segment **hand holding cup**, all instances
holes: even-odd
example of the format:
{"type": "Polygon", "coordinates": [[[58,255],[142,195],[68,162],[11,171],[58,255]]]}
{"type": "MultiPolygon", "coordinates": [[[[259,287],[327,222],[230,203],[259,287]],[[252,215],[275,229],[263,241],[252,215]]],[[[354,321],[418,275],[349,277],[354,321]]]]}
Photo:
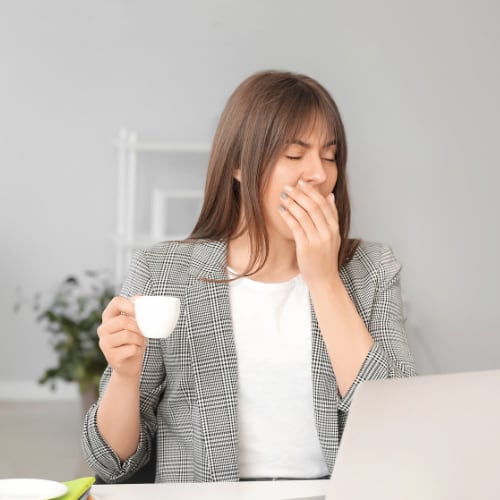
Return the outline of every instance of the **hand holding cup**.
{"type": "Polygon", "coordinates": [[[141,332],[145,337],[152,338],[167,338],[172,332],[178,320],[180,309],[180,301],[177,297],[165,296],[138,296],[134,298],[135,316],[138,325],[141,332]]]}

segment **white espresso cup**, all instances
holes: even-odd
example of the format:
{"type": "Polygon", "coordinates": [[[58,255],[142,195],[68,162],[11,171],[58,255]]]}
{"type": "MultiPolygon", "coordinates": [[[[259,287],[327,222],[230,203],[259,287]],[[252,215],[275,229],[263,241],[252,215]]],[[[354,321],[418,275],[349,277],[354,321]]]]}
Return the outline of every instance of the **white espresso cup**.
{"type": "Polygon", "coordinates": [[[180,309],[180,301],[178,298],[169,296],[139,296],[134,298],[135,312],[136,321],[142,334],[146,337],[151,338],[166,338],[171,334],[178,320],[180,309]]]}

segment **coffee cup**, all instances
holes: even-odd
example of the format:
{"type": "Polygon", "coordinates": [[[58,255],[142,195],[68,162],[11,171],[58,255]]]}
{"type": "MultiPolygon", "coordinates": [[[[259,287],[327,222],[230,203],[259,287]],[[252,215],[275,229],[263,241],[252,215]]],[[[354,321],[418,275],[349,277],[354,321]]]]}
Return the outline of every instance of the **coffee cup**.
{"type": "Polygon", "coordinates": [[[139,296],[134,298],[135,314],[137,323],[141,332],[145,337],[152,338],[166,338],[171,334],[178,320],[180,309],[180,300],[176,297],[154,295],[156,296],[139,296]]]}

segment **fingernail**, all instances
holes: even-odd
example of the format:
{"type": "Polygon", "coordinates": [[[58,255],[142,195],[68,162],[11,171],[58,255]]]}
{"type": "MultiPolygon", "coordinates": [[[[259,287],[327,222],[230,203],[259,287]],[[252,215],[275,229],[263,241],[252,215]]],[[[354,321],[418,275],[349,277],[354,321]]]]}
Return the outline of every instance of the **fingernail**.
{"type": "Polygon", "coordinates": [[[285,200],[289,197],[288,196],[285,192],[281,192],[280,194],[280,198],[284,200],[285,200]]]}
{"type": "Polygon", "coordinates": [[[287,185],[285,185],[283,189],[285,190],[283,191],[290,192],[294,189],[291,186],[287,185]]]}
{"type": "Polygon", "coordinates": [[[298,181],[298,185],[301,187],[302,187],[306,186],[306,182],[301,179],[298,181]]]}
{"type": "Polygon", "coordinates": [[[335,201],[335,196],[333,192],[331,193],[330,193],[332,200],[335,201]]]}
{"type": "Polygon", "coordinates": [[[285,212],[285,208],[281,205],[279,205],[278,210],[281,212],[285,212]]]}

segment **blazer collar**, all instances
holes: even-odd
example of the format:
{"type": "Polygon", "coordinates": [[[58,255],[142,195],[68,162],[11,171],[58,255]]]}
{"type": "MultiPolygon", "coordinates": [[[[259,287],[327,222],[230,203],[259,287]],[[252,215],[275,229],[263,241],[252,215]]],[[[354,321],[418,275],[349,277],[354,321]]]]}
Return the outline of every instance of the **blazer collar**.
{"type": "Polygon", "coordinates": [[[238,395],[238,376],[236,348],[233,335],[228,284],[212,281],[225,279],[227,247],[223,242],[201,242],[193,251],[190,269],[190,278],[186,295],[188,320],[190,324],[188,339],[190,346],[196,394],[206,455],[206,463],[195,464],[195,473],[198,479],[204,481],[235,481],[239,480],[238,459],[237,399],[238,395]]]}
{"type": "Polygon", "coordinates": [[[227,257],[227,243],[223,241],[218,241],[204,240],[194,245],[189,268],[189,272],[192,277],[200,279],[207,278],[211,280],[222,280],[226,279],[227,257]]]}

